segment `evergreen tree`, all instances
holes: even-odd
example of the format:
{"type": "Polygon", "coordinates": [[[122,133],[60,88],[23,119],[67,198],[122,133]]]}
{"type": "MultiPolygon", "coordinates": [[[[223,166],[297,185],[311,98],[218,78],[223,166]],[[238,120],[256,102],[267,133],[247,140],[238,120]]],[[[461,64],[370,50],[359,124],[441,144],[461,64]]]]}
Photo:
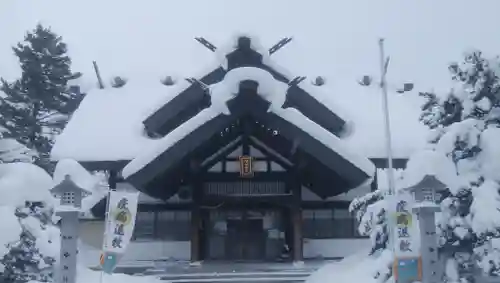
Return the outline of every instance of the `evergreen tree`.
{"type": "Polygon", "coordinates": [[[0,126],[8,129],[4,136],[13,138],[27,147],[36,151],[38,155],[34,162],[51,173],[53,167],[49,161],[49,155],[54,136],[60,132],[83,97],[78,88],[70,86],[71,80],[81,77],[81,73],[73,73],[70,68],[71,61],[67,54],[67,46],[58,35],[41,25],[37,25],[35,29],[26,35],[23,42],[18,43],[13,49],[14,53],[18,57],[22,72],[21,78],[11,84],[2,80],[2,90],[6,93],[6,98],[0,98],[0,126]]]}
{"type": "Polygon", "coordinates": [[[10,283],[22,283],[30,281],[50,282],[54,282],[54,268],[55,258],[49,255],[43,254],[40,245],[42,245],[40,235],[50,228],[53,211],[40,202],[26,202],[24,206],[16,209],[16,215],[19,219],[22,229],[19,240],[8,245],[9,251],[0,261],[4,268],[2,275],[3,282],[10,283]]]}
{"type": "MultiPolygon", "coordinates": [[[[437,225],[440,232],[441,254],[456,262],[462,282],[472,280],[465,275],[470,273],[476,262],[484,272],[491,275],[500,275],[500,246],[496,244],[500,236],[500,154],[497,149],[500,142],[500,61],[497,57],[490,60],[484,58],[479,50],[467,54],[461,64],[453,64],[449,66],[453,87],[449,93],[442,96],[432,93],[420,93],[428,101],[422,106],[421,121],[429,127],[430,135],[426,149],[442,153],[452,161],[456,170],[456,184],[449,187],[441,202],[442,212],[437,225]]],[[[359,231],[374,238],[372,252],[386,249],[387,234],[385,212],[388,208],[382,190],[352,201],[351,210],[356,212],[361,223],[359,231]]]]}

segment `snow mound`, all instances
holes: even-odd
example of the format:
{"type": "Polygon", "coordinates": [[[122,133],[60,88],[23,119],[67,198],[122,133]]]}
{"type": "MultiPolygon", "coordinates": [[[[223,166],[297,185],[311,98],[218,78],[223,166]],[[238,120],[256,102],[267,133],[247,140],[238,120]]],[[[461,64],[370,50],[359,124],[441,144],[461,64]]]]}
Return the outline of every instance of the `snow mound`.
{"type": "Polygon", "coordinates": [[[50,193],[53,185],[53,181],[49,174],[39,167],[29,163],[10,163],[8,164],[0,164],[0,195],[2,196],[0,199],[0,206],[4,205],[13,206],[24,205],[25,201],[42,201],[53,206],[55,200],[50,193]]]}
{"type": "Polygon", "coordinates": [[[419,151],[410,156],[406,169],[403,174],[403,179],[397,184],[400,189],[404,188],[408,188],[415,185],[421,181],[426,175],[433,176],[451,189],[458,189],[458,178],[454,164],[446,155],[438,151],[428,149],[419,151]]]}
{"type": "Polygon", "coordinates": [[[60,184],[64,180],[66,175],[69,175],[71,179],[77,186],[90,192],[93,192],[95,188],[100,181],[98,177],[94,176],[83,167],[76,161],[71,159],[65,159],[59,161],[56,166],[53,177],[54,185],[60,184]]]}
{"type": "Polygon", "coordinates": [[[359,253],[346,258],[339,262],[328,264],[319,269],[310,276],[306,281],[306,283],[350,283],[354,282],[367,283],[375,283],[379,282],[375,278],[376,274],[381,270],[387,269],[392,261],[392,256],[389,251],[383,253],[377,257],[372,256],[368,256],[368,251],[359,253]]]}

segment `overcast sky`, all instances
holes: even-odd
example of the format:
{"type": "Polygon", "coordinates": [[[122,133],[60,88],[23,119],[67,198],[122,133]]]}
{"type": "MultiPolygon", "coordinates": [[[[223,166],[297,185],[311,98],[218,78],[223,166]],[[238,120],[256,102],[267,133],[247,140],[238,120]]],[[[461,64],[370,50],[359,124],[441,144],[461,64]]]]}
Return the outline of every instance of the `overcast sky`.
{"type": "Polygon", "coordinates": [[[15,78],[19,71],[10,47],[22,38],[26,30],[31,29],[39,22],[49,25],[67,41],[74,64],[74,69],[85,73],[88,79],[93,79],[92,60],[97,60],[106,79],[114,75],[124,75],[128,77],[173,75],[188,76],[199,74],[213,59],[213,55],[193,40],[193,36],[204,36],[218,46],[237,31],[250,32],[260,37],[262,43],[269,47],[284,36],[294,36],[294,41],[273,57],[297,75],[325,75],[331,84],[352,86],[357,77],[365,73],[378,73],[378,60],[377,37],[386,37],[387,52],[391,57],[390,79],[394,82],[413,80],[419,89],[438,88],[445,87],[448,82],[447,63],[461,58],[463,51],[477,47],[492,56],[500,53],[499,15],[500,1],[496,0],[377,0],[346,0],[342,1],[330,0],[150,0],[43,0],[0,0],[0,76],[10,79],[15,78]]]}

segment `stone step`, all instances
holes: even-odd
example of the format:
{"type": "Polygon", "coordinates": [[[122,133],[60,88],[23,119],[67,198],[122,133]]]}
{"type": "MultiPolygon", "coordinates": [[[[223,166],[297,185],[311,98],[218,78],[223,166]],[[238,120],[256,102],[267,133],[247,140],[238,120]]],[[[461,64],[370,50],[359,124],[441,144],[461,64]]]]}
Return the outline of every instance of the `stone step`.
{"type": "Polygon", "coordinates": [[[219,278],[215,277],[209,278],[202,278],[196,279],[192,278],[178,279],[173,280],[171,279],[164,279],[160,277],[161,280],[165,280],[172,283],[214,283],[218,282],[225,283],[235,282],[242,283],[265,282],[278,282],[295,283],[304,282],[307,277],[253,277],[243,278],[239,277],[227,278],[219,278]]]}
{"type": "Polygon", "coordinates": [[[240,280],[245,280],[248,278],[263,278],[261,277],[270,278],[305,278],[309,276],[311,272],[244,272],[222,273],[197,273],[175,274],[165,274],[165,271],[163,271],[163,275],[151,273],[145,274],[143,275],[160,275],[159,278],[163,280],[188,280],[211,279],[220,279],[237,278],[240,280]]]}

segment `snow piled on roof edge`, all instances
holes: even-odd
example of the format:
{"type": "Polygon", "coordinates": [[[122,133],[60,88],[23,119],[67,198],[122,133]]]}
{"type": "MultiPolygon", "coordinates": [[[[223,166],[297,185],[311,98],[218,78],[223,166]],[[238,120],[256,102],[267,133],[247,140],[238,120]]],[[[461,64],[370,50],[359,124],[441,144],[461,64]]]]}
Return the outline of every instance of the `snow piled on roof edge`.
{"type": "Polygon", "coordinates": [[[346,143],[311,120],[303,115],[296,109],[289,108],[278,111],[274,111],[277,115],[300,128],[309,134],[314,138],[337,153],[367,174],[371,178],[375,172],[375,165],[367,158],[358,154],[354,153],[354,150],[348,147],[346,143]]]}
{"type": "Polygon", "coordinates": [[[168,149],[205,123],[211,120],[219,115],[219,112],[214,110],[214,108],[210,107],[203,110],[195,116],[179,126],[163,138],[159,139],[157,144],[148,149],[145,149],[143,154],[135,158],[124,167],[122,171],[122,177],[127,178],[139,171],[168,149]]]}

